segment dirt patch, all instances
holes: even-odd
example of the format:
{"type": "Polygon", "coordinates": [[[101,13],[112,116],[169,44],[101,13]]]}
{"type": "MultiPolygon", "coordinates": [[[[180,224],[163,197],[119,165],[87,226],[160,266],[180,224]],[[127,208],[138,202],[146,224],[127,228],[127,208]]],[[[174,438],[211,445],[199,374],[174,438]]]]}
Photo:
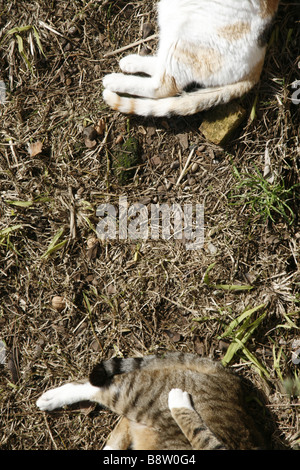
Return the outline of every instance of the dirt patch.
{"type": "MultiPolygon", "coordinates": [[[[118,69],[118,61],[126,52],[105,56],[110,52],[141,39],[144,23],[155,24],[154,1],[103,1],[82,1],[29,2],[12,1],[0,11],[0,79],[6,84],[6,103],[0,106],[1,125],[0,130],[0,258],[0,341],[7,355],[0,365],[1,415],[1,449],[100,449],[116,420],[110,413],[90,405],[47,414],[38,411],[34,402],[44,390],[65,381],[86,376],[96,361],[116,355],[142,355],[164,350],[181,350],[224,359],[229,345],[241,338],[245,341],[228,364],[265,391],[278,428],[274,443],[283,438],[291,447],[299,443],[299,396],[295,376],[299,378],[299,367],[296,354],[299,337],[299,194],[293,186],[299,181],[299,106],[292,102],[292,83],[299,78],[299,34],[296,21],[296,4],[282,2],[274,28],[260,85],[240,101],[247,112],[247,118],[226,147],[218,147],[206,141],[199,130],[202,120],[201,114],[189,118],[145,119],[120,115],[107,108],[102,99],[102,79],[105,74],[118,69]],[[108,203],[119,209],[119,196],[126,196],[129,205],[139,201],[151,212],[151,204],[204,204],[205,243],[201,249],[187,251],[185,240],[122,240],[118,238],[104,242],[95,239],[98,205],[108,203]],[[289,190],[287,217],[271,208],[271,217],[251,203],[273,189],[271,181],[262,191],[250,184],[239,189],[245,200],[230,199],[244,175],[264,174],[267,166],[285,190],[289,190]],[[121,186],[112,166],[113,158],[129,138],[139,140],[140,160],[128,181],[121,186]],[[99,131],[87,140],[83,129],[97,125],[99,131]],[[248,325],[241,318],[242,313],[263,305],[251,315],[248,325]],[[241,320],[225,338],[224,333],[234,319],[241,320]],[[51,301],[56,296],[61,297],[59,307],[51,301]],[[248,335],[249,327],[263,315],[248,335]]],[[[152,52],[157,44],[152,40],[132,48],[129,52],[152,52]]],[[[279,189],[277,203],[284,194],[279,189]]]]}

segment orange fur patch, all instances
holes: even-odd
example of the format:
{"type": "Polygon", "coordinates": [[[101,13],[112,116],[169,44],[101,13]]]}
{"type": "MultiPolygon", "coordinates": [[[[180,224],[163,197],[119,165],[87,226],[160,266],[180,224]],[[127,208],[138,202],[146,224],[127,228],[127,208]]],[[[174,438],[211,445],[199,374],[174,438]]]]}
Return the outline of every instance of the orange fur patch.
{"type": "Polygon", "coordinates": [[[209,49],[204,47],[196,47],[189,43],[184,43],[179,45],[181,46],[175,48],[173,54],[173,58],[179,63],[184,65],[184,66],[193,70],[193,75],[196,81],[198,80],[201,84],[201,81],[207,78],[221,68],[222,64],[222,58],[220,54],[213,49],[209,49]]]}
{"type": "Polygon", "coordinates": [[[221,36],[226,39],[230,41],[233,41],[241,38],[250,32],[251,28],[250,24],[245,22],[239,22],[224,27],[219,29],[218,31],[221,36]]]}
{"type": "Polygon", "coordinates": [[[117,93],[115,97],[115,101],[112,105],[112,107],[114,110],[118,110],[120,105],[120,100],[121,100],[118,94],[117,93]]]}
{"type": "Polygon", "coordinates": [[[173,96],[175,96],[179,91],[177,87],[175,79],[172,76],[164,74],[164,75],[158,88],[156,91],[156,95],[155,98],[163,98],[173,96]]]}
{"type": "Polygon", "coordinates": [[[159,448],[159,444],[157,441],[157,432],[153,429],[149,427],[135,422],[131,422],[131,430],[132,436],[133,446],[135,450],[154,450],[159,448]]]}
{"type": "Polygon", "coordinates": [[[110,446],[114,449],[127,450],[130,446],[132,442],[131,434],[130,429],[130,423],[126,417],[122,417],[117,425],[113,430],[106,445],[110,446]]]}

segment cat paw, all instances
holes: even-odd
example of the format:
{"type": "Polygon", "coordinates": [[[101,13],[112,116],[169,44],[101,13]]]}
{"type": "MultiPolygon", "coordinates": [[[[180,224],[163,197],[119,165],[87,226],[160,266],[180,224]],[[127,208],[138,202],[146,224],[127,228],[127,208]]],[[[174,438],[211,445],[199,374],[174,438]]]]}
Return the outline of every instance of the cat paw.
{"type": "Polygon", "coordinates": [[[43,411],[51,411],[57,408],[63,407],[66,403],[66,397],[69,391],[68,383],[66,385],[49,390],[43,394],[41,396],[36,402],[38,408],[43,411]]]}
{"type": "Polygon", "coordinates": [[[141,57],[136,54],[132,54],[125,57],[120,60],[119,65],[121,69],[123,72],[133,74],[141,71],[141,57]]]}
{"type": "Polygon", "coordinates": [[[178,388],[174,389],[173,389],[169,392],[168,401],[168,405],[170,410],[174,409],[175,408],[185,408],[193,410],[189,394],[186,392],[178,388]]]}
{"type": "Polygon", "coordinates": [[[106,103],[113,109],[118,110],[118,108],[119,96],[115,93],[107,89],[104,89],[103,94],[103,98],[106,103]]]}
{"type": "Polygon", "coordinates": [[[124,75],[119,73],[114,73],[106,75],[103,79],[103,82],[104,88],[114,92],[122,91],[122,86],[124,82],[124,75]]]}

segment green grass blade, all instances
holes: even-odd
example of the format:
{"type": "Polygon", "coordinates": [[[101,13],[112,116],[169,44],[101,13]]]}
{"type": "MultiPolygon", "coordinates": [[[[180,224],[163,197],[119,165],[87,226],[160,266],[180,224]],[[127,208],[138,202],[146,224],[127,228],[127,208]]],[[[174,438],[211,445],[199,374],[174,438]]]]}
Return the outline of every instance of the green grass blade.
{"type": "Polygon", "coordinates": [[[31,25],[27,25],[25,26],[17,27],[13,28],[7,32],[7,35],[12,35],[12,34],[25,32],[31,29],[32,27],[31,25]]]}
{"type": "Polygon", "coordinates": [[[203,278],[203,282],[208,285],[210,285],[209,276],[208,276],[210,271],[211,271],[216,264],[216,262],[215,262],[208,266],[208,267],[205,273],[203,278]]]}
{"type": "Polygon", "coordinates": [[[33,205],[33,201],[19,201],[9,200],[5,200],[5,201],[7,204],[19,207],[25,207],[23,208],[29,207],[33,205]]]}
{"type": "Polygon", "coordinates": [[[60,238],[62,235],[64,231],[64,229],[61,229],[53,238],[49,245],[47,250],[46,251],[41,257],[42,259],[47,257],[49,256],[58,250],[60,250],[67,242],[67,240],[61,241],[63,242],[57,243],[57,242],[60,238]]]}
{"type": "Polygon", "coordinates": [[[218,284],[214,284],[210,281],[209,276],[210,271],[213,269],[216,264],[216,262],[215,262],[208,266],[208,267],[203,277],[203,282],[208,286],[213,288],[222,290],[227,291],[241,291],[250,290],[254,287],[247,285],[234,285],[218,284]]]}
{"type": "Polygon", "coordinates": [[[226,291],[236,291],[234,292],[243,291],[248,291],[253,289],[253,286],[247,285],[229,285],[221,284],[217,284],[215,285],[211,285],[211,287],[215,287],[214,288],[226,291]]]}
{"type": "MultiPolygon", "coordinates": [[[[240,322],[245,319],[243,324],[241,326],[236,332],[231,331],[234,335],[232,343],[230,344],[222,361],[223,364],[226,365],[231,361],[236,353],[240,349],[245,345],[252,335],[255,330],[260,324],[265,317],[267,313],[264,313],[249,325],[250,317],[249,312],[253,313],[254,311],[258,309],[265,305],[260,306],[255,308],[248,311],[241,315],[242,319],[239,318],[240,322]]],[[[230,335],[228,333],[226,336],[230,335]]]]}
{"type": "MultiPolygon", "coordinates": [[[[246,357],[254,366],[258,371],[261,376],[265,375],[268,379],[270,376],[270,374],[269,373],[258,360],[246,347],[242,342],[241,344],[241,348],[243,353],[246,357]]],[[[239,340],[236,341],[239,343],[239,340]]]]}
{"type": "Polygon", "coordinates": [[[275,344],[273,344],[273,351],[272,349],[273,355],[273,366],[279,379],[283,382],[283,377],[281,373],[280,366],[280,361],[283,350],[282,346],[279,348],[278,355],[276,355],[275,346],[275,344]]]}
{"type": "Polygon", "coordinates": [[[16,225],[0,230],[0,238],[4,238],[5,237],[11,233],[16,231],[24,227],[23,226],[23,225],[18,224],[20,225],[16,225]]]}
{"type": "Polygon", "coordinates": [[[35,27],[33,25],[33,33],[39,49],[41,53],[42,53],[45,58],[46,56],[43,49],[40,39],[39,35],[35,27]]]}
{"type": "MultiPolygon", "coordinates": [[[[266,316],[266,312],[259,317],[250,324],[250,326],[247,325],[247,331],[244,333],[243,338],[243,342],[246,343],[252,335],[256,328],[258,327],[265,317],[266,316]]],[[[243,328],[242,328],[237,332],[237,336],[241,336],[241,335],[243,332],[243,328]]]]}
{"type": "Polygon", "coordinates": [[[245,311],[238,317],[231,322],[224,332],[219,338],[223,338],[231,335],[234,329],[241,323],[249,317],[254,313],[261,309],[265,307],[265,304],[262,304],[258,306],[245,311]]]}

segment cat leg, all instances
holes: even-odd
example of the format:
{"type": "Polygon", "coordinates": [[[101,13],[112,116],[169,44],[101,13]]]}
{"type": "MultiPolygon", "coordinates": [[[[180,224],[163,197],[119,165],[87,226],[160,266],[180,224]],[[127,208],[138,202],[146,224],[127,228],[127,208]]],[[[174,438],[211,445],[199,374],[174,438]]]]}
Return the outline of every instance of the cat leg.
{"type": "Polygon", "coordinates": [[[112,432],[103,450],[126,450],[131,446],[133,450],[153,450],[157,449],[157,432],[153,429],[145,425],[140,424],[129,420],[123,416],[117,425],[112,432]]]}
{"type": "Polygon", "coordinates": [[[207,450],[226,449],[222,444],[204,423],[200,416],[193,407],[188,393],[184,392],[180,389],[172,389],[169,393],[169,398],[168,400],[169,408],[174,419],[195,450],[207,450]]]}
{"type": "Polygon", "coordinates": [[[157,57],[153,56],[141,56],[137,54],[132,54],[127,56],[126,56],[120,60],[119,64],[122,71],[126,73],[132,74],[137,73],[144,73],[151,76],[155,75],[158,65],[158,61],[157,57]]]}
{"type": "Polygon", "coordinates": [[[104,77],[103,82],[105,89],[116,93],[127,94],[150,98],[155,98],[157,86],[156,80],[153,79],[153,77],[141,77],[133,75],[127,75],[119,73],[112,73],[104,77]]]}
{"type": "Polygon", "coordinates": [[[150,77],[143,77],[118,73],[114,73],[105,76],[103,80],[105,91],[110,91],[116,93],[126,94],[155,99],[171,96],[175,96],[179,91],[176,85],[174,78],[163,73],[160,73],[150,77]]]}
{"type": "Polygon", "coordinates": [[[87,400],[92,401],[99,391],[99,388],[92,385],[88,382],[83,383],[68,383],[62,386],[49,390],[40,396],[36,403],[39,408],[44,411],[51,411],[57,408],[60,408],[64,406],[87,400]]]}
{"type": "Polygon", "coordinates": [[[143,424],[137,423],[138,422],[130,422],[132,439],[132,446],[133,450],[159,450],[158,432],[152,428],[143,424]]]}
{"type": "Polygon", "coordinates": [[[131,428],[130,430],[131,425],[130,421],[126,417],[122,417],[116,426],[113,430],[106,444],[102,450],[127,450],[132,443],[131,428]]]}

